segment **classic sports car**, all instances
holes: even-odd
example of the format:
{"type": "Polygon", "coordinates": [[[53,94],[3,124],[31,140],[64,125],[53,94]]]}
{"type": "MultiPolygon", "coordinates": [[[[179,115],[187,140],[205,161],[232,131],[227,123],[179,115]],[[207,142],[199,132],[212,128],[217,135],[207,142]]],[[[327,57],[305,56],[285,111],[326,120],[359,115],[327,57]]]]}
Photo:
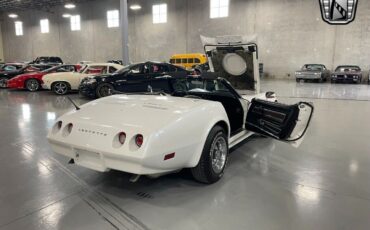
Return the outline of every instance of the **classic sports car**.
{"type": "Polygon", "coordinates": [[[88,64],[81,68],[80,72],[64,73],[53,73],[45,75],[42,79],[44,83],[42,86],[45,89],[52,90],[56,94],[60,95],[64,95],[68,93],[73,90],[78,90],[80,84],[83,79],[89,76],[93,76],[97,74],[106,74],[113,73],[123,68],[123,66],[118,64],[110,63],[94,63],[92,64],[88,64]]]}
{"type": "Polygon", "coordinates": [[[359,66],[349,65],[345,65],[341,66],[338,66],[335,71],[331,76],[331,81],[332,83],[343,82],[343,83],[347,82],[356,83],[361,83],[362,79],[362,71],[360,67],[359,66]]]}
{"type": "Polygon", "coordinates": [[[29,73],[46,69],[52,67],[50,66],[42,65],[37,68],[31,65],[27,65],[23,67],[15,70],[10,71],[0,72],[0,88],[6,88],[8,80],[9,80],[21,74],[28,73],[29,73]]]}
{"type": "Polygon", "coordinates": [[[79,65],[60,65],[41,71],[35,72],[22,74],[17,76],[14,78],[10,79],[7,83],[7,87],[9,88],[22,89],[26,89],[32,92],[36,91],[40,89],[41,89],[41,85],[43,84],[42,77],[47,74],[59,72],[77,72],[79,69],[79,65]]]}
{"type": "Polygon", "coordinates": [[[160,92],[123,94],[102,98],[84,105],[60,117],[50,131],[47,138],[54,151],[71,159],[71,163],[102,172],[112,169],[132,173],[136,179],[139,175],[147,175],[153,177],[177,171],[184,168],[190,168],[193,176],[199,182],[208,184],[216,182],[223,176],[225,167],[229,156],[229,149],[256,133],[272,137],[276,139],[291,143],[297,143],[305,134],[313,113],[313,105],[303,102],[293,105],[287,105],[271,102],[276,100],[273,94],[264,94],[252,96],[242,96],[223,78],[212,79],[198,78],[188,79],[183,78],[173,84],[182,84],[181,90],[169,95],[160,92]],[[266,96],[270,97],[268,102],[266,96]]]}
{"type": "Polygon", "coordinates": [[[172,75],[176,74],[178,76],[182,73],[184,77],[191,73],[184,69],[184,68],[165,63],[146,62],[144,63],[139,63],[128,66],[112,74],[108,75],[100,75],[83,79],[80,85],[79,91],[81,95],[91,98],[98,98],[112,95],[113,91],[129,92],[146,91],[149,83],[152,79],[161,76],[168,75],[172,75]]]}
{"type": "Polygon", "coordinates": [[[313,80],[318,82],[322,82],[327,80],[330,76],[330,70],[327,69],[325,65],[319,64],[306,64],[301,68],[302,69],[295,72],[296,81],[299,82],[302,80],[313,80]]]}

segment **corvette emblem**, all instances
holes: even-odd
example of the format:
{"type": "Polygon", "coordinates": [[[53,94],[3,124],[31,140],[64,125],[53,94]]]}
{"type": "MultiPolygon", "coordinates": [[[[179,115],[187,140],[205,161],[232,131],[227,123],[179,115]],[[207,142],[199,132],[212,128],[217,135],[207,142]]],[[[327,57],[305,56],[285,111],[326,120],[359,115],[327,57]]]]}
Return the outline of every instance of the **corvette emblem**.
{"type": "Polygon", "coordinates": [[[324,21],[330,24],[335,25],[343,25],[351,23],[355,18],[357,7],[358,1],[360,0],[319,0],[321,9],[322,17],[324,21]]]}

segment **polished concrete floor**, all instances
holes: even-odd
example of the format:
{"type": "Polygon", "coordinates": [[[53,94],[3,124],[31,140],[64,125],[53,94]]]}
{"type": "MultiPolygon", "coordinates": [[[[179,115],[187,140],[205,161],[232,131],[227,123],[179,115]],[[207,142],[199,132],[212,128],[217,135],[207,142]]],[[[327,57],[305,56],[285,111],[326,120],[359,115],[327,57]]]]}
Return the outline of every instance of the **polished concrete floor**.
{"type": "MultiPolygon", "coordinates": [[[[266,138],[254,138],[246,142],[232,152],[225,176],[219,183],[208,186],[201,185],[193,181],[186,171],[156,179],[141,178],[137,183],[129,183],[129,175],[119,172],[100,173],[68,164],[66,159],[51,152],[45,137],[57,117],[72,108],[66,98],[46,92],[29,93],[24,91],[0,90],[0,229],[159,229],[193,230],[200,229],[221,229],[306,230],[370,229],[370,85],[337,85],[308,83],[300,84],[290,81],[263,81],[262,90],[275,90],[282,102],[312,101],[316,108],[314,118],[303,144],[298,148],[266,138]]],[[[87,102],[76,95],[71,95],[79,103],[87,102]]]]}

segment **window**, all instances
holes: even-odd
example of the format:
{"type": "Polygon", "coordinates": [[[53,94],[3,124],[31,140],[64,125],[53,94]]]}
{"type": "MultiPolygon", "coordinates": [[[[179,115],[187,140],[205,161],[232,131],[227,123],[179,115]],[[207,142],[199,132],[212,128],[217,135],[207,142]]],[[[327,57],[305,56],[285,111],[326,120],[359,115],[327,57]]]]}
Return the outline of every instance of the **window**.
{"type": "Polygon", "coordinates": [[[175,63],[175,59],[170,59],[170,63],[173,64],[175,63]]]}
{"type": "Polygon", "coordinates": [[[188,59],[184,58],[182,59],[182,63],[187,64],[188,63],[188,59]]]}
{"type": "Polygon", "coordinates": [[[167,4],[159,4],[157,5],[153,5],[153,22],[154,24],[161,23],[166,23],[167,21],[167,4]]]}
{"type": "Polygon", "coordinates": [[[176,64],[181,64],[181,59],[176,59],[176,64]]]}
{"type": "Polygon", "coordinates": [[[188,61],[188,63],[194,63],[194,59],[193,58],[189,58],[188,61]]]}
{"type": "Polygon", "coordinates": [[[196,58],[195,59],[195,63],[200,63],[200,59],[196,58]]]}
{"type": "Polygon", "coordinates": [[[49,20],[47,19],[44,19],[40,20],[41,33],[49,33],[49,20]]]}
{"type": "Polygon", "coordinates": [[[74,15],[70,17],[71,26],[71,30],[73,31],[77,31],[81,30],[80,19],[80,15],[74,15]]]}
{"type": "Polygon", "coordinates": [[[23,23],[20,21],[16,21],[15,24],[15,30],[16,36],[22,36],[23,34],[23,23]]]}
{"type": "Polygon", "coordinates": [[[109,68],[109,73],[113,73],[117,71],[117,69],[111,66],[109,68]]]}
{"type": "Polygon", "coordinates": [[[89,74],[103,74],[107,73],[107,66],[89,66],[84,72],[84,73],[89,74]]]}
{"type": "Polygon", "coordinates": [[[107,24],[108,28],[119,27],[119,11],[117,10],[110,10],[112,11],[107,11],[107,24]]]}
{"type": "Polygon", "coordinates": [[[228,17],[229,9],[229,0],[210,0],[210,18],[217,18],[228,17]]]}

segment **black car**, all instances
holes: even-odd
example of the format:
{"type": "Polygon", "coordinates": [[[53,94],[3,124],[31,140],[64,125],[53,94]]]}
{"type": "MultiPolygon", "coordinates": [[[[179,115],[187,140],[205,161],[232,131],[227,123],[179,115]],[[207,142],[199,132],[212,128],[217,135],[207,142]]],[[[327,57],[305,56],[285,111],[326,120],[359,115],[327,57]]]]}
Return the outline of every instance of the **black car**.
{"type": "Polygon", "coordinates": [[[191,73],[181,67],[166,63],[146,62],[131,65],[112,74],[108,75],[100,75],[83,79],[80,85],[79,90],[81,95],[91,98],[98,98],[112,95],[112,92],[116,91],[125,92],[136,92],[148,90],[148,87],[156,88],[156,84],[160,81],[156,81],[151,85],[151,80],[168,75],[179,77],[183,76],[185,77],[191,73]]]}
{"type": "Polygon", "coordinates": [[[343,66],[338,66],[335,71],[331,76],[331,82],[334,83],[340,83],[338,82],[344,83],[348,83],[346,82],[353,83],[361,83],[362,79],[362,71],[360,67],[359,66],[351,65],[341,65],[343,66]]]}
{"type": "Polygon", "coordinates": [[[30,64],[37,66],[40,65],[60,65],[64,63],[60,57],[55,57],[45,56],[43,57],[37,57],[36,59],[29,63],[30,64]]]}
{"type": "Polygon", "coordinates": [[[7,81],[21,74],[23,74],[37,71],[41,71],[53,67],[49,65],[41,65],[36,67],[32,65],[26,65],[24,67],[10,71],[0,72],[0,88],[6,88],[7,86],[7,81]]]}

